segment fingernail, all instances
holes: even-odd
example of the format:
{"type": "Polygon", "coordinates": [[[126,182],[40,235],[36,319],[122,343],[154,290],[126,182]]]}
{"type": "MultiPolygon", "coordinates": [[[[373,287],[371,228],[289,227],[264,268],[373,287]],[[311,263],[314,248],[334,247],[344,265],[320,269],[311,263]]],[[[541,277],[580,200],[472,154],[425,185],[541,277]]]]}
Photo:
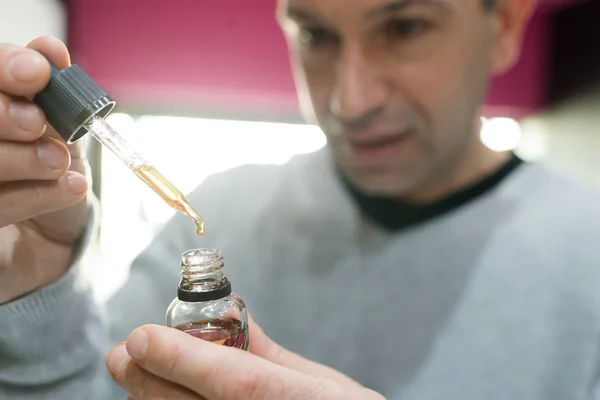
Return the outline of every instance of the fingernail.
{"type": "Polygon", "coordinates": [[[27,52],[28,53],[20,53],[12,57],[7,64],[7,72],[17,81],[25,82],[34,80],[39,74],[42,61],[43,61],[41,56],[36,54],[27,52]]]}
{"type": "Polygon", "coordinates": [[[127,350],[130,356],[135,359],[140,359],[144,358],[147,350],[148,344],[148,335],[142,329],[138,329],[133,332],[127,339],[126,346],[127,346],[127,350]]]}
{"type": "Polygon", "coordinates": [[[68,166],[69,161],[68,152],[65,147],[65,146],[50,138],[44,138],[38,141],[38,156],[41,162],[47,167],[55,170],[62,169],[68,166]]]}
{"type": "Polygon", "coordinates": [[[9,113],[14,124],[23,129],[29,131],[39,130],[42,126],[41,122],[42,118],[42,114],[40,109],[34,105],[30,104],[11,103],[9,107],[9,113]]]}
{"type": "Polygon", "coordinates": [[[88,187],[88,183],[86,179],[83,175],[76,173],[69,173],[67,178],[68,184],[71,190],[74,194],[79,195],[83,194],[87,191],[88,187]]]}
{"type": "Polygon", "coordinates": [[[107,368],[110,373],[116,376],[118,375],[122,368],[128,360],[129,356],[126,349],[124,345],[118,345],[112,349],[107,356],[106,365],[107,368]]]}

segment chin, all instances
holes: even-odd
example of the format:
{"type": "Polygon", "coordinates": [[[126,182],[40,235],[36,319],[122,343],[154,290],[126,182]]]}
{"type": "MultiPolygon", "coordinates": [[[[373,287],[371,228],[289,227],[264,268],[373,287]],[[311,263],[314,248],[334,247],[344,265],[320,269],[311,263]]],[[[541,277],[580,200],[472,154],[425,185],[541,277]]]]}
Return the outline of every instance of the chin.
{"type": "Polygon", "coordinates": [[[410,191],[411,186],[410,183],[411,180],[388,171],[354,171],[345,172],[347,178],[354,187],[361,192],[365,194],[388,197],[401,197],[410,191]]]}

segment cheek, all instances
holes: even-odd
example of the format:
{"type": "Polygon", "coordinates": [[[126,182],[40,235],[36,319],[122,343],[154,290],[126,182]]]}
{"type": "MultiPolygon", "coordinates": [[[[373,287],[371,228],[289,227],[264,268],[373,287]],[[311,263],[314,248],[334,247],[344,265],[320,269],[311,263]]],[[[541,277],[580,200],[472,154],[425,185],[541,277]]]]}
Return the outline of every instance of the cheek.
{"type": "Polygon", "coordinates": [[[463,85],[455,68],[447,63],[443,68],[436,62],[429,62],[425,63],[402,65],[396,68],[395,100],[399,108],[407,109],[407,115],[412,115],[414,124],[419,134],[417,135],[421,152],[429,154],[438,153],[440,148],[447,148],[446,142],[452,140],[452,136],[446,132],[453,130],[461,113],[461,105],[464,101],[463,96],[463,85]]]}
{"type": "MultiPolygon", "coordinates": [[[[478,104],[482,99],[487,77],[487,70],[486,65],[482,64],[485,60],[485,52],[480,39],[465,37],[453,41],[445,40],[443,45],[436,45],[436,51],[432,52],[426,58],[404,62],[396,60],[394,64],[388,63],[388,72],[394,79],[399,102],[406,101],[404,105],[409,107],[420,116],[425,130],[428,134],[424,140],[447,136],[444,132],[460,129],[464,129],[464,122],[467,118],[472,121],[473,113],[477,111],[478,104]]],[[[436,140],[445,141],[444,137],[436,140]]]]}
{"type": "Polygon", "coordinates": [[[307,99],[310,98],[311,104],[317,117],[321,123],[325,123],[326,118],[329,113],[330,104],[333,93],[335,82],[335,73],[331,63],[317,63],[304,59],[301,62],[304,79],[303,80],[305,85],[302,89],[306,94],[307,99]]]}
{"type": "Polygon", "coordinates": [[[321,110],[326,109],[328,102],[327,98],[325,80],[323,77],[323,70],[307,62],[293,41],[288,40],[288,45],[293,76],[302,115],[307,122],[319,123],[321,110]]]}

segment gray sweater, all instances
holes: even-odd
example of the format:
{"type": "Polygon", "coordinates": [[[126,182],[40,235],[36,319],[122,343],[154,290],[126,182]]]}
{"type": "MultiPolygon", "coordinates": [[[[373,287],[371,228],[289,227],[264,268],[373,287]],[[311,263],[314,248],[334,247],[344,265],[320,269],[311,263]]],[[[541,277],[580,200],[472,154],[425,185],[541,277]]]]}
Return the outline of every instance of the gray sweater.
{"type": "Polygon", "coordinates": [[[0,308],[0,399],[117,399],[125,397],[106,375],[103,358],[111,345],[124,339],[131,330],[146,323],[164,323],[165,310],[176,293],[181,252],[194,247],[218,247],[225,255],[225,271],[259,323],[273,339],[304,356],[336,368],[392,400],[498,399],[559,400],[600,399],[598,376],[600,369],[600,195],[537,164],[522,165],[491,191],[446,214],[396,234],[387,233],[361,217],[335,176],[326,150],[296,158],[284,166],[246,166],[211,177],[188,198],[208,221],[206,238],[197,239],[191,221],[176,215],[146,250],[133,263],[127,283],[103,310],[94,304],[77,264],[58,283],[0,308]]]}

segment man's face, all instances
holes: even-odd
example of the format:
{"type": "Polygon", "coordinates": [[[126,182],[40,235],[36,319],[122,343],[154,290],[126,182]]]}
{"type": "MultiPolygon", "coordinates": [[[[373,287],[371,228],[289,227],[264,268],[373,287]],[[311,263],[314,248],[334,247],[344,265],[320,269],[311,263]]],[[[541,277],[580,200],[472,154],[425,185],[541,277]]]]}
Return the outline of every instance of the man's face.
{"type": "Polygon", "coordinates": [[[454,164],[473,144],[476,137],[476,114],[483,100],[492,66],[491,62],[496,30],[492,13],[484,11],[479,0],[281,0],[279,4],[279,18],[290,47],[293,67],[303,113],[307,120],[317,122],[326,134],[329,145],[339,166],[353,183],[365,191],[392,196],[403,196],[435,179],[454,164]]]}

